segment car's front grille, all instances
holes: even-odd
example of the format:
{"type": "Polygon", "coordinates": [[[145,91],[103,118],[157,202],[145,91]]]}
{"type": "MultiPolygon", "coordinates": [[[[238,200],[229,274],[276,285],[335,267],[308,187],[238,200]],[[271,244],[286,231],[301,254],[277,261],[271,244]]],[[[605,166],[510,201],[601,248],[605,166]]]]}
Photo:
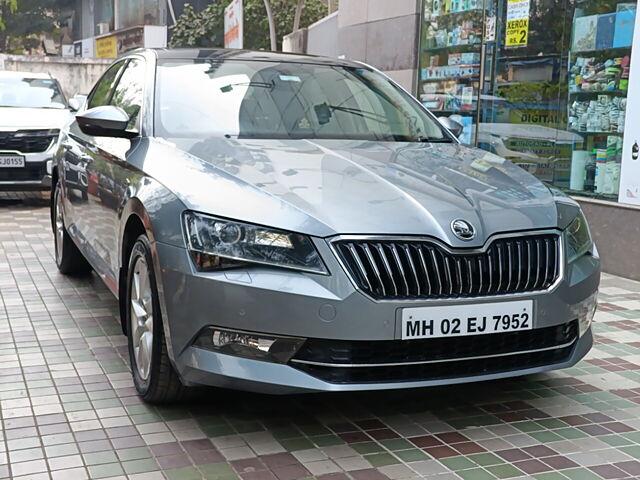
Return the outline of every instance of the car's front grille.
{"type": "Polygon", "coordinates": [[[463,249],[449,251],[434,242],[413,240],[339,240],[334,242],[336,250],[351,277],[360,289],[376,299],[392,300],[397,299],[421,299],[487,296],[545,290],[557,280],[560,270],[560,238],[556,233],[495,239],[485,251],[480,253],[463,249]]]}
{"type": "Polygon", "coordinates": [[[568,359],[578,337],[577,320],[561,325],[525,331],[494,334],[415,340],[365,341],[347,341],[316,339],[308,339],[291,361],[292,366],[331,383],[355,383],[435,380],[460,377],[468,377],[520,370],[560,363],[568,359]]]}
{"type": "Polygon", "coordinates": [[[0,181],[7,181],[11,182],[18,181],[40,181],[46,174],[46,166],[43,162],[33,163],[27,162],[24,168],[0,168],[0,181]]]}
{"type": "Polygon", "coordinates": [[[0,131],[0,151],[17,151],[21,153],[37,153],[46,151],[58,134],[57,131],[45,130],[20,130],[13,132],[6,132],[0,131]]]}

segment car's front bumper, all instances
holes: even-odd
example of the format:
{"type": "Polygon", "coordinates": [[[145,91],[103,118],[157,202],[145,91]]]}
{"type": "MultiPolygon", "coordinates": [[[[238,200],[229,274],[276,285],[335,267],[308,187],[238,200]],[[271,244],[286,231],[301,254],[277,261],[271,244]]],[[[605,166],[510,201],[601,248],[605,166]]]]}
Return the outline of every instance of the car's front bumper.
{"type": "MultiPolygon", "coordinates": [[[[516,376],[572,366],[589,351],[593,341],[591,331],[585,332],[567,351],[567,355],[552,363],[450,378],[424,378],[405,381],[377,381],[362,383],[332,383],[287,364],[270,363],[223,354],[192,346],[203,327],[213,326],[250,332],[306,338],[374,342],[400,339],[402,308],[448,304],[452,301],[409,301],[375,302],[355,289],[327,246],[317,245],[330,271],[330,277],[275,269],[255,268],[212,273],[195,272],[187,250],[157,242],[159,286],[171,358],[182,380],[188,384],[204,384],[271,393],[287,393],[313,391],[375,390],[449,384],[516,376]]],[[[599,259],[586,256],[565,269],[563,280],[550,292],[518,295],[518,299],[533,299],[535,313],[534,328],[552,327],[573,321],[594,303],[599,281],[599,259]]],[[[513,296],[459,300],[455,304],[473,304],[514,300],[513,296]]]]}
{"type": "Polygon", "coordinates": [[[43,191],[50,190],[52,185],[51,166],[52,165],[53,153],[49,152],[24,154],[25,160],[25,167],[19,168],[14,168],[0,169],[0,191],[43,191]]]}

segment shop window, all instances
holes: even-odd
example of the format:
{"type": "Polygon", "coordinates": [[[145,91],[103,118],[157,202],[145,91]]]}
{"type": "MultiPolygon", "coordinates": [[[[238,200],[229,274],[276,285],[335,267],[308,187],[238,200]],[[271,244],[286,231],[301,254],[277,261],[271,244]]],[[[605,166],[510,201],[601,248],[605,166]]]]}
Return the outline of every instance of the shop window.
{"type": "Polygon", "coordinates": [[[114,0],[95,0],[94,7],[94,15],[95,31],[96,35],[102,35],[110,32],[114,30],[115,23],[114,22],[114,0]]]}
{"type": "Polygon", "coordinates": [[[159,2],[152,0],[118,0],[118,29],[144,25],[158,25],[160,20],[159,9],[159,2]]]}
{"type": "Polygon", "coordinates": [[[546,182],[575,194],[616,200],[619,189],[633,26],[635,22],[636,2],[605,2],[599,0],[423,0],[424,8],[417,97],[437,116],[447,116],[463,124],[465,129],[461,139],[463,143],[485,149],[511,160],[546,182]]]}
{"type": "Polygon", "coordinates": [[[569,58],[569,71],[568,94],[569,107],[568,130],[577,133],[583,140],[582,145],[576,145],[572,151],[569,190],[582,194],[617,199],[619,191],[629,74],[631,50],[637,3],[584,2],[577,5],[574,13],[569,58]]]}

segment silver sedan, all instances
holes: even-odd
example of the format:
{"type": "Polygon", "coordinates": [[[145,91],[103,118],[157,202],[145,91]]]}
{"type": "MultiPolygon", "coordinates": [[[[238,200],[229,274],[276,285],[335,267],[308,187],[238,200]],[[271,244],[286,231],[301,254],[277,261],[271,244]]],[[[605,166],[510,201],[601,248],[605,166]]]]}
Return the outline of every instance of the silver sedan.
{"type": "Polygon", "coordinates": [[[134,383],[143,400],[160,403],[180,398],[189,385],[202,384],[272,393],[395,389],[494,379],[572,366],[588,352],[593,342],[591,327],[600,275],[599,257],[579,205],[500,156],[459,144],[460,125],[447,121],[444,126],[418,102],[381,73],[363,64],[318,57],[219,50],[138,50],[118,59],[97,83],[82,110],[63,132],[53,167],[52,219],[58,268],[65,274],[97,273],[119,299],[123,332],[127,335],[134,383]],[[71,164],[87,180],[81,186],[66,176],[71,164]]]}

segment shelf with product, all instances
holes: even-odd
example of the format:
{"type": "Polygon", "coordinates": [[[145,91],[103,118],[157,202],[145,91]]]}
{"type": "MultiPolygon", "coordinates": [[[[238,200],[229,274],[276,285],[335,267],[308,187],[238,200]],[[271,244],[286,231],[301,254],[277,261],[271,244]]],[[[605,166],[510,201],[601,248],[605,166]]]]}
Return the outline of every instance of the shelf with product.
{"type": "Polygon", "coordinates": [[[447,116],[463,124],[464,129],[460,138],[463,143],[471,143],[473,138],[473,126],[477,113],[477,100],[480,84],[482,39],[484,10],[483,0],[424,0],[424,23],[420,54],[420,64],[418,96],[423,104],[437,116],[447,116]]]}
{"type": "Polygon", "coordinates": [[[568,57],[568,113],[567,130],[583,137],[584,142],[572,150],[568,192],[597,198],[616,199],[619,189],[629,78],[631,51],[636,12],[636,2],[602,3],[580,3],[574,14],[571,47],[568,57]]]}

